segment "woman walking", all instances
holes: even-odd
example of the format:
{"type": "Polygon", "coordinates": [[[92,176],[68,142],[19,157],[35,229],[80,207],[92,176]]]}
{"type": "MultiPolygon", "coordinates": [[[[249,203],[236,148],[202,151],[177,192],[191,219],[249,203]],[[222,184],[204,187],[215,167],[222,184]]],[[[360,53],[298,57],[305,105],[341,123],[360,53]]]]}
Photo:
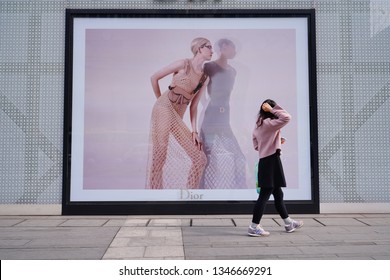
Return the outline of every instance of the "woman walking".
{"type": "Polygon", "coordinates": [[[248,229],[248,235],[253,236],[268,236],[270,233],[266,231],[261,227],[260,222],[264,212],[266,204],[272,194],[274,197],[275,208],[285,223],[285,230],[290,233],[303,226],[303,222],[294,220],[290,218],[284,203],[282,187],[286,187],[286,183],[282,163],[280,159],[280,154],[282,141],[281,136],[281,128],[288,124],[291,118],[290,114],[272,100],[266,99],[261,105],[259,114],[253,134],[253,143],[255,150],[259,152],[258,174],[258,184],[261,190],[253,212],[252,223],[248,229]]]}

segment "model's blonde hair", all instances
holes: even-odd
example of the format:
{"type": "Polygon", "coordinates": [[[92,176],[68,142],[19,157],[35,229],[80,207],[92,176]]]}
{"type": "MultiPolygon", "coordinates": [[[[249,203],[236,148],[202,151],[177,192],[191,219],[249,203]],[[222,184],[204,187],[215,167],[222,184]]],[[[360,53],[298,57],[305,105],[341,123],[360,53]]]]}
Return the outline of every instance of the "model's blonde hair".
{"type": "Polygon", "coordinates": [[[198,38],[193,39],[191,43],[191,50],[194,56],[196,55],[199,49],[208,43],[210,43],[211,42],[207,39],[202,37],[198,37],[198,38]]]}

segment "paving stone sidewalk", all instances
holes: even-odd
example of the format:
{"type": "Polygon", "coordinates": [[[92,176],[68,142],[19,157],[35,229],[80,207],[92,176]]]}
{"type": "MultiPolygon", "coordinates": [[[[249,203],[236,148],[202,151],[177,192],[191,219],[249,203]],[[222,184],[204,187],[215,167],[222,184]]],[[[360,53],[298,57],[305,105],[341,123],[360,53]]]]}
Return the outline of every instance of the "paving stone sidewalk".
{"type": "Polygon", "coordinates": [[[0,216],[0,259],[5,260],[23,259],[28,260],[39,259],[44,260],[59,259],[90,260],[135,259],[139,260],[154,259],[184,260],[231,259],[305,260],[309,259],[320,260],[324,259],[361,260],[390,260],[390,214],[321,214],[317,215],[293,215],[295,219],[304,220],[304,227],[292,233],[285,233],[280,217],[273,215],[266,215],[261,224],[272,234],[268,237],[250,237],[246,234],[251,215],[217,216],[213,215],[197,216],[31,216],[0,216]]]}

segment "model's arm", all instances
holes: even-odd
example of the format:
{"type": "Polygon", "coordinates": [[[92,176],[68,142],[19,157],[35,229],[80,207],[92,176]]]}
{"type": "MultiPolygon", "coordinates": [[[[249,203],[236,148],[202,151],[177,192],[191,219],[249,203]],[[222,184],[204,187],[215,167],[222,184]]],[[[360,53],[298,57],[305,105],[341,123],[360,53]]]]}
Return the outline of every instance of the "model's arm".
{"type": "Polygon", "coordinates": [[[165,77],[170,74],[177,72],[181,69],[183,69],[185,65],[185,60],[179,60],[161,69],[155,73],[151,76],[151,82],[154,93],[157,99],[161,96],[161,92],[159,84],[159,80],[165,77]]]}
{"type": "MultiPolygon", "coordinates": [[[[206,107],[209,101],[209,99],[210,91],[209,93],[207,89],[204,94],[203,93],[200,99],[200,103],[201,103],[203,107],[206,107]]],[[[205,74],[209,77],[209,81],[211,79],[210,74],[210,64],[208,63],[207,62],[204,66],[204,74],[205,74]]]]}
{"type": "Polygon", "coordinates": [[[209,76],[204,83],[202,87],[196,95],[191,102],[190,109],[190,118],[192,130],[192,135],[195,146],[196,144],[201,150],[202,148],[197,129],[197,109],[199,101],[202,97],[206,90],[207,86],[209,82],[209,76]]]}

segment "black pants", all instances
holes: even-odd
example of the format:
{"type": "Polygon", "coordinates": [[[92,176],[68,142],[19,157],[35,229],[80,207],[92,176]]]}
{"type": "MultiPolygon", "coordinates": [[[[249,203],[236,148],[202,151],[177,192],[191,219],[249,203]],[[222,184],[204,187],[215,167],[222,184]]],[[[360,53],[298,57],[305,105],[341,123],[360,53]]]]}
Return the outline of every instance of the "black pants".
{"type": "Polygon", "coordinates": [[[252,222],[258,224],[259,224],[262,217],[263,216],[267,201],[269,200],[271,193],[274,197],[274,201],[277,212],[278,212],[282,219],[289,217],[287,210],[284,203],[283,197],[284,195],[281,187],[278,187],[274,188],[261,188],[261,190],[257,201],[254,207],[252,222]]]}

